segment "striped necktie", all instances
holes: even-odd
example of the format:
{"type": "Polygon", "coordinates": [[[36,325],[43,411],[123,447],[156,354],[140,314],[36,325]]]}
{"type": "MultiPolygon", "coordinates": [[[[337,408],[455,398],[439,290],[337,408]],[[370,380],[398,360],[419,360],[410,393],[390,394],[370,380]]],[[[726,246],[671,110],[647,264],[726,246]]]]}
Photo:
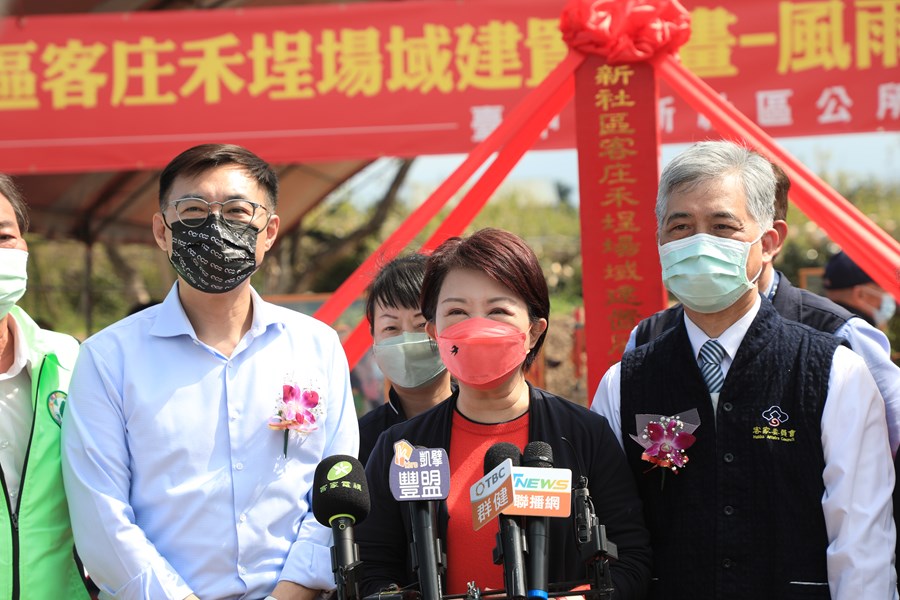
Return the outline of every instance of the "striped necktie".
{"type": "Polygon", "coordinates": [[[724,382],[724,376],[721,367],[721,363],[725,355],[725,350],[716,340],[708,340],[701,348],[699,353],[700,359],[700,370],[710,392],[715,393],[720,392],[724,382]]]}

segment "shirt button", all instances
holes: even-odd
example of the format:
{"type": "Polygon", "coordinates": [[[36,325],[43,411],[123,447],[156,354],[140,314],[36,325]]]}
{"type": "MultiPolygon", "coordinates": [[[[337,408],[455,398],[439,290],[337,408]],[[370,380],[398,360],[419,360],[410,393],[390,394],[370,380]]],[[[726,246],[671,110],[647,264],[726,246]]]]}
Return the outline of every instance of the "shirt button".
{"type": "Polygon", "coordinates": [[[723,410],[727,412],[729,412],[733,410],[733,404],[730,402],[725,402],[723,405],[723,410]]]}
{"type": "Polygon", "coordinates": [[[246,575],[247,573],[247,568],[242,566],[239,570],[241,575],[246,575]]]}
{"type": "Polygon", "coordinates": [[[1,442],[0,443],[0,448],[5,449],[9,447],[10,445],[11,444],[7,441],[5,440],[1,442]]]}
{"type": "Polygon", "coordinates": [[[236,464],[235,462],[234,468],[239,471],[243,470],[244,466],[242,462],[237,462],[236,464]]]}
{"type": "Polygon", "coordinates": [[[730,559],[727,558],[722,561],[722,567],[726,569],[728,569],[732,567],[734,562],[730,559]]]}
{"type": "Polygon", "coordinates": [[[724,507],[723,511],[726,516],[731,516],[733,515],[735,511],[733,507],[729,505],[724,507]]]}
{"type": "Polygon", "coordinates": [[[734,461],[734,457],[732,453],[725,453],[723,457],[724,462],[728,463],[732,463],[734,461]]]}
{"type": "Polygon", "coordinates": [[[246,522],[247,518],[246,514],[241,514],[239,517],[239,521],[242,523],[246,522]]]}

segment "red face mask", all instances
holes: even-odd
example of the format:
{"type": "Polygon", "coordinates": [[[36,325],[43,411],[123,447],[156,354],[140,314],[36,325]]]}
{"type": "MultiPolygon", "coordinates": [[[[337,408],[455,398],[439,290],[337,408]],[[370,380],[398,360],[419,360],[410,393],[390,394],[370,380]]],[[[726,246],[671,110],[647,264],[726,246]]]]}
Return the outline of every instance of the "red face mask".
{"type": "Polygon", "coordinates": [[[489,389],[507,377],[524,363],[527,353],[525,346],[526,334],[512,325],[483,318],[470,318],[447,327],[437,338],[440,355],[449,372],[460,382],[479,389],[489,389]]]}

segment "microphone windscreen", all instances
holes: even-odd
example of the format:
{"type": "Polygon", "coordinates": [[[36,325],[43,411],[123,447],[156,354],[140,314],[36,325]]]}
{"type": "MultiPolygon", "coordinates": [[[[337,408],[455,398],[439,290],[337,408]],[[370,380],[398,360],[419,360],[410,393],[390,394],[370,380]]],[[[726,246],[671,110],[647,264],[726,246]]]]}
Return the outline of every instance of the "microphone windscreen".
{"type": "Polygon", "coordinates": [[[484,473],[487,474],[507,459],[512,459],[512,466],[519,466],[521,462],[521,455],[518,447],[511,443],[507,442],[498,442],[491,446],[485,454],[484,461],[484,473]]]}
{"type": "Polygon", "coordinates": [[[313,513],[318,522],[329,528],[333,519],[344,516],[352,519],[355,524],[365,519],[370,509],[370,500],[364,468],[356,458],[348,455],[334,455],[325,458],[317,465],[314,476],[312,500],[313,513]]]}
{"type": "Polygon", "coordinates": [[[532,441],[526,445],[523,452],[522,465],[526,467],[549,468],[553,468],[553,453],[552,448],[548,443],[541,441],[532,441]]]}

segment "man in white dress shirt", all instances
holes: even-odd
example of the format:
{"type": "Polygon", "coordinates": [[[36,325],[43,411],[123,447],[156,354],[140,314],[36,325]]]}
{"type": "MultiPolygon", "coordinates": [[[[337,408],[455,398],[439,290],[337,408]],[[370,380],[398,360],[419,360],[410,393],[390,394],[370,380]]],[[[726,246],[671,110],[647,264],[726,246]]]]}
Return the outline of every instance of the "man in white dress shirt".
{"type": "Polygon", "coordinates": [[[642,495],[655,558],[652,598],[789,598],[897,598],[893,557],[895,535],[890,504],[894,476],[882,399],[864,361],[832,336],[783,319],[758,293],[755,283],[777,246],[778,235],[772,227],[775,180],[769,163],[761,156],[728,142],[706,142],[694,145],[673,160],[662,173],[656,208],[660,257],[666,286],[684,305],[684,321],[649,343],[629,352],[603,377],[591,409],[607,417],[620,439],[642,495]]]}
{"type": "Polygon", "coordinates": [[[104,599],[244,599],[311,600],[320,590],[334,588],[330,557],[331,531],[316,522],[310,507],[313,472],[324,456],[357,453],[358,433],[346,359],[335,331],[314,319],[263,301],[250,285],[250,278],[275,240],[278,230],[276,174],[266,162],[242,147],[212,143],[192,148],[175,157],[160,175],[160,211],[153,218],[153,233],[179,276],[164,302],[125,318],[87,340],[75,368],[63,428],[63,474],[73,519],[76,546],[104,599]]]}

